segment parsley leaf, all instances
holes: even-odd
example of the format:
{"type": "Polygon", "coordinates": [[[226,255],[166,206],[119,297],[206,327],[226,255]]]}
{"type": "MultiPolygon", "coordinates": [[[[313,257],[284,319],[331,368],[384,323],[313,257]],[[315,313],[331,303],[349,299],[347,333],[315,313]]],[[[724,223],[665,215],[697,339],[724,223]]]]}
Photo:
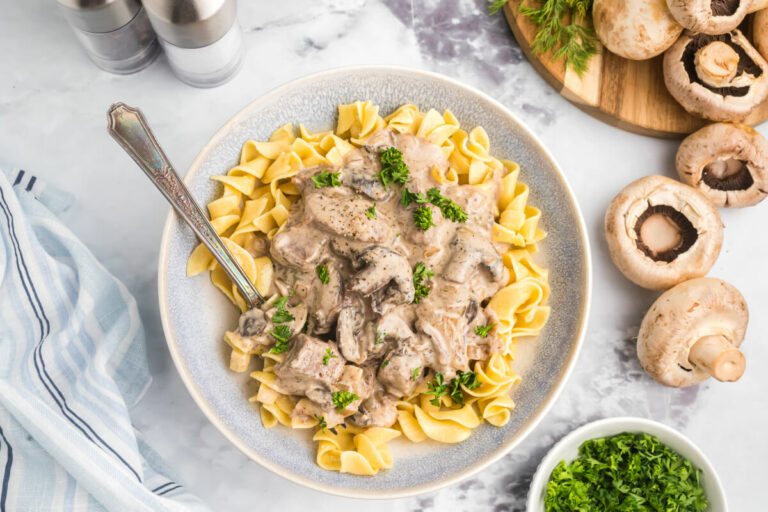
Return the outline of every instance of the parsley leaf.
{"type": "Polygon", "coordinates": [[[475,334],[483,338],[487,337],[489,333],[489,331],[496,325],[494,322],[493,324],[489,324],[485,326],[475,326],[474,330],[475,334]]]}
{"type": "Polygon", "coordinates": [[[272,353],[279,354],[285,352],[288,348],[288,340],[292,337],[292,332],[290,328],[286,325],[276,325],[274,330],[269,333],[276,341],[275,346],[271,348],[269,352],[272,353]]]}
{"type": "Polygon", "coordinates": [[[444,217],[455,222],[465,222],[467,219],[467,213],[457,203],[441,194],[438,189],[433,187],[427,193],[427,198],[431,203],[439,208],[443,216],[444,217]]]}
{"type": "Polygon", "coordinates": [[[331,172],[327,171],[322,171],[311,178],[315,188],[320,188],[332,186],[332,187],[336,187],[341,185],[340,177],[340,172],[331,172]]]}
{"type": "Polygon", "coordinates": [[[382,343],[386,340],[387,334],[386,332],[380,331],[377,328],[375,331],[374,347],[375,347],[382,343]]]}
{"type": "Polygon", "coordinates": [[[329,280],[329,272],[326,266],[326,265],[321,264],[321,265],[316,266],[316,272],[318,276],[318,277],[322,284],[328,284],[329,280]]]}
{"type": "Polygon", "coordinates": [[[340,390],[332,393],[332,402],[336,407],[338,411],[343,410],[353,402],[359,398],[357,395],[349,391],[344,391],[340,390]]]}
{"type": "Polygon", "coordinates": [[[489,14],[493,15],[501,11],[506,4],[507,4],[509,0],[490,0],[490,5],[488,6],[489,14]]]}
{"type": "Polygon", "coordinates": [[[335,355],[330,347],[326,349],[325,354],[323,357],[323,365],[327,365],[331,358],[335,358],[339,357],[335,355]]]}
{"type": "Polygon", "coordinates": [[[289,322],[294,320],[295,318],[290,312],[285,309],[288,297],[281,297],[275,301],[274,306],[277,310],[272,316],[271,319],[274,324],[279,324],[289,322]]]}
{"type": "Polygon", "coordinates": [[[424,283],[424,281],[429,279],[434,276],[434,272],[426,267],[426,265],[422,262],[418,262],[413,270],[413,277],[415,292],[414,303],[419,303],[421,298],[428,296],[429,292],[431,288],[424,283]]]}
{"type": "Polygon", "coordinates": [[[403,187],[401,198],[401,206],[405,207],[409,206],[413,202],[418,204],[422,204],[428,202],[427,197],[422,193],[413,193],[409,191],[406,187],[403,187]]]}
{"type": "Polygon", "coordinates": [[[365,213],[366,217],[371,218],[376,218],[376,203],[374,202],[372,206],[367,209],[365,213]]]}
{"type": "Polygon", "coordinates": [[[402,153],[394,147],[388,147],[380,153],[380,161],[382,165],[382,170],[373,176],[378,177],[386,188],[391,183],[405,184],[408,180],[409,172],[407,165],[402,160],[402,153]]]}
{"type": "Polygon", "coordinates": [[[482,384],[477,380],[477,376],[476,372],[470,371],[466,372],[458,371],[456,376],[450,383],[448,395],[454,402],[462,406],[464,405],[463,398],[464,400],[462,385],[469,389],[474,389],[480,386],[482,384]]]}
{"type": "Polygon", "coordinates": [[[391,360],[388,359],[384,360],[381,366],[381,368],[385,368],[391,362],[389,361],[391,360]]]}
{"type": "Polygon", "coordinates": [[[419,206],[413,213],[413,217],[415,225],[423,231],[427,231],[430,227],[435,225],[432,216],[432,211],[429,207],[425,206],[419,206]]]}
{"type": "Polygon", "coordinates": [[[316,413],[314,416],[318,421],[318,425],[324,434],[327,427],[327,423],[324,417],[325,416],[322,416],[318,417],[316,413]]]}
{"type": "Polygon", "coordinates": [[[428,383],[428,390],[426,394],[434,395],[434,398],[430,400],[431,404],[439,408],[441,404],[440,397],[447,394],[447,386],[444,381],[444,376],[439,372],[437,372],[434,379],[428,383]]]}
{"type": "Polygon", "coordinates": [[[412,370],[412,375],[411,379],[414,383],[419,376],[420,376],[421,370],[421,366],[417,367],[412,370]]]}
{"type": "Polygon", "coordinates": [[[546,512],[608,510],[634,512],[655,511],[700,512],[707,509],[708,501],[701,485],[702,471],[694,468],[689,461],[662,443],[655,437],[645,433],[638,434],[625,432],[614,436],[585,441],[579,448],[579,457],[567,465],[564,460],[557,465],[550,476],[544,500],[546,512]]]}

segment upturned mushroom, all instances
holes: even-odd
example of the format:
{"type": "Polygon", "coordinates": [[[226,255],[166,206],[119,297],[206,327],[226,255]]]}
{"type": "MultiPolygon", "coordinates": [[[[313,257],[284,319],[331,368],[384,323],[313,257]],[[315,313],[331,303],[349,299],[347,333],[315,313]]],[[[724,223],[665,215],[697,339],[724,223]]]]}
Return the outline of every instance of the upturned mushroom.
{"type": "Polygon", "coordinates": [[[746,365],[744,355],[738,348],[743,341],[748,322],[748,307],[743,297],[735,287],[717,278],[698,278],[677,285],[660,296],[645,315],[638,335],[637,350],[639,361],[647,373],[656,381],[667,386],[680,387],[695,385],[711,376],[723,382],[737,381],[742,375],[746,365]]]}
{"type": "Polygon", "coordinates": [[[768,193],[768,141],[759,133],[750,127],[742,124],[716,123],[699,130],[688,136],[679,147],[676,158],[676,165],[679,176],[683,182],[696,188],[716,205],[728,207],[743,207],[755,205],[764,199],[768,193]]]}
{"type": "Polygon", "coordinates": [[[640,179],[627,186],[611,201],[605,217],[605,232],[610,255],[617,268],[629,279],[640,286],[651,289],[665,289],[686,280],[705,275],[717,259],[723,240],[723,225],[716,209],[698,190],[671,179],[657,174],[640,179]]]}
{"type": "Polygon", "coordinates": [[[664,0],[594,0],[592,15],[595,31],[600,40],[607,49],[618,55],[631,60],[645,60],[660,54],[670,47],[680,35],[683,29],[673,18],[664,0]]]}
{"type": "Polygon", "coordinates": [[[666,0],[669,9],[676,22],[692,32],[716,35],[726,33],[737,28],[751,10],[752,1],[748,0],[666,0]]]}
{"type": "Polygon", "coordinates": [[[664,79],[669,92],[688,112],[715,121],[740,121],[768,97],[768,64],[740,31],[735,30],[729,33],[718,35],[696,34],[686,31],[664,55],[664,79]]]}
{"type": "Polygon", "coordinates": [[[752,32],[754,44],[759,53],[765,58],[768,59],[768,7],[755,13],[752,26],[752,32]]]}

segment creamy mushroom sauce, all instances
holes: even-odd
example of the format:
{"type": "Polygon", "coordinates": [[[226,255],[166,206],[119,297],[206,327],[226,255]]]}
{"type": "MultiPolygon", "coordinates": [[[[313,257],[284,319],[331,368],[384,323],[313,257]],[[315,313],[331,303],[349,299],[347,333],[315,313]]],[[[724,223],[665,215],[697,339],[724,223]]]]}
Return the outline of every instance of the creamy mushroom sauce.
{"type": "MultiPolygon", "coordinates": [[[[293,334],[284,360],[275,366],[276,389],[299,399],[292,416],[307,420],[322,415],[329,427],[347,421],[358,426],[390,426],[397,420],[396,400],[413,393],[421,381],[440,371],[448,382],[457,372],[470,370],[470,361],[483,360],[502,349],[502,342],[492,329],[485,338],[475,334],[475,327],[497,323],[497,318],[485,304],[508,280],[508,272],[491,237],[501,176],[482,186],[437,183],[432,169],[447,170],[449,164],[440,147],[418,137],[384,129],[373,134],[363,146],[348,153],[339,169],[323,166],[302,170],[292,181],[302,194],[280,232],[275,235],[268,250],[275,266],[275,285],[281,295],[289,297],[286,308],[295,318],[288,324],[293,334]],[[440,209],[428,203],[435,225],[424,231],[413,223],[414,202],[406,208],[401,204],[402,184],[383,185],[376,175],[381,169],[380,152],[390,146],[400,150],[411,174],[406,186],[410,192],[426,194],[433,186],[464,209],[468,220],[459,223],[442,217],[440,209]],[[420,261],[435,274],[423,283],[431,289],[427,297],[415,297],[413,270],[420,261]],[[322,171],[339,172],[341,185],[317,188],[311,178],[322,171]],[[332,392],[349,391],[360,397],[339,411],[333,403],[332,392]],[[322,282],[317,268],[323,264],[327,270],[327,283],[322,282]],[[365,214],[375,204],[375,216],[365,214]]],[[[237,333],[250,347],[273,345],[271,318],[277,310],[273,307],[265,311],[251,310],[241,317],[237,333]]],[[[267,250],[263,245],[252,252],[267,250]]]]}

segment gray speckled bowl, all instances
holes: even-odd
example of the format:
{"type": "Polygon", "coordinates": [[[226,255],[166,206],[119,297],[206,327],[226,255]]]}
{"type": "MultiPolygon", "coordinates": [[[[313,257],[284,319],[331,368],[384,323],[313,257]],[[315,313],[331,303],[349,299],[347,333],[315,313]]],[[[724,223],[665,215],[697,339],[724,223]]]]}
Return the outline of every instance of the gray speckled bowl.
{"type": "Polygon", "coordinates": [[[550,154],[515,116],[492,98],[443,76],[419,71],[386,67],[364,67],[335,70],[309,76],[280,87],[247,106],[215,134],[192,165],[184,180],[199,203],[208,203],[220,190],[208,177],[224,173],[237,162],[242,143],[247,139],[266,140],[273,130],[287,122],[303,123],[311,130],[329,129],[334,123],[337,104],[370,99],[387,114],[403,103],[412,103],[424,108],[451,109],[466,129],[481,124],[489,133],[493,155],[516,160],[522,167],[521,179],[531,187],[530,202],[543,210],[542,226],[550,233],[537,257],[550,268],[552,318],[538,338],[520,342],[532,352],[530,364],[522,371],[523,381],[512,393],[517,405],[510,422],[502,428],[482,424],[466,442],[452,446],[429,442],[414,445],[398,439],[391,443],[395,466],[370,478],[324,471],[315,464],[315,448],[310,432],[277,427],[271,430],[263,429],[256,407],[246,400],[255,391],[246,376],[230,373],[222,333],[236,324],[237,312],[204,275],[185,278],[186,259],[196,244],[193,233],[172,214],[167,220],[163,234],[159,265],[159,299],[163,326],[173,360],[190,393],[207,417],[230,441],[252,459],[281,476],[315,489],[344,496],[367,498],[395,498],[434,490],[470,476],[505,455],[533,430],[559,394],[577,358],[585,329],[591,291],[590,258],[585,225],[570,189],[550,154]]]}

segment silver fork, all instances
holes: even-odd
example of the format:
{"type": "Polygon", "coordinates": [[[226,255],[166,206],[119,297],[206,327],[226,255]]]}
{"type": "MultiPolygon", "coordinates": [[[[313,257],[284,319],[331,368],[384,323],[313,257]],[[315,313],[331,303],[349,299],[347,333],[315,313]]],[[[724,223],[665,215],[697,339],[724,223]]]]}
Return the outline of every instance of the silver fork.
{"type": "Polygon", "coordinates": [[[108,132],[133,159],[165,197],[179,215],[191,228],[198,238],[208,249],[236,286],[251,309],[263,303],[264,299],[228,250],[212,226],[203,212],[173,168],[157,141],[141,111],[120,102],[112,105],[108,111],[108,132]]]}

